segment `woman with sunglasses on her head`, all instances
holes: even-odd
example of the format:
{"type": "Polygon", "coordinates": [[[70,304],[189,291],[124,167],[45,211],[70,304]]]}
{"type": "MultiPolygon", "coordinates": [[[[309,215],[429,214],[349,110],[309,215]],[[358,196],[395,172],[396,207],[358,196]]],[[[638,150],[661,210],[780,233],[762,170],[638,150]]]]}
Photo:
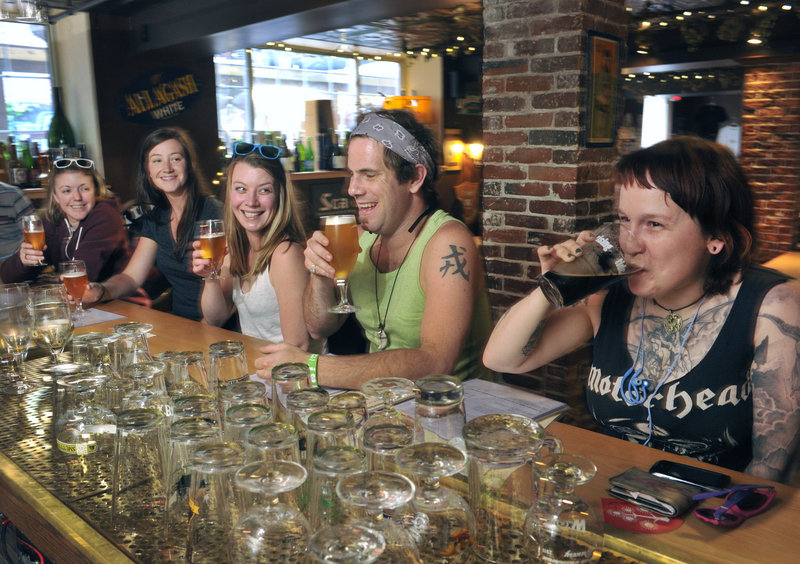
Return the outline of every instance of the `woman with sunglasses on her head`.
{"type": "MultiPolygon", "coordinates": [[[[633,236],[620,239],[630,264],[640,269],[622,282],[569,307],[554,309],[538,287],[510,308],[498,322],[486,346],[483,359],[489,369],[517,374],[531,371],[593,341],[593,359],[586,390],[588,409],[608,434],[772,480],[786,480],[800,436],[800,284],[785,275],[753,264],[754,222],[753,198],[747,178],[731,152],[725,147],[697,137],[676,137],[622,157],[616,167],[617,210],[620,221],[633,236]]],[[[585,231],[577,238],[537,249],[543,272],[577,259],[579,246],[593,237],[585,231]]]]}
{"type": "Polygon", "coordinates": [[[191,242],[193,238],[195,221],[206,219],[219,219],[222,214],[222,203],[210,195],[210,191],[196,166],[197,160],[194,145],[185,131],[179,128],[165,127],[150,133],[143,142],[139,153],[137,177],[137,203],[144,209],[151,209],[143,218],[139,241],[127,266],[123,271],[101,284],[91,284],[84,298],[84,304],[114,299],[131,295],[145,282],[152,267],[156,266],[172,287],[172,314],[197,320],[202,317],[199,306],[199,298],[203,280],[191,272],[191,242]]]}
{"type": "Polygon", "coordinates": [[[303,244],[306,235],[294,204],[294,197],[279,159],[280,148],[241,142],[234,144],[235,158],[228,167],[225,218],[228,252],[223,259],[219,278],[208,278],[211,272],[211,260],[203,258],[199,240],[194,242],[193,272],[206,278],[201,299],[204,320],[211,325],[221,325],[237,310],[242,333],[274,342],[287,342],[307,350],[320,348],[320,343],[311,343],[303,318],[303,294],[308,281],[308,272],[304,266],[303,244]]]}
{"type": "Polygon", "coordinates": [[[122,218],[118,199],[107,190],[104,181],[91,160],[62,158],[54,161],[48,181],[48,197],[46,205],[40,212],[45,233],[45,247],[41,250],[34,250],[30,243],[23,242],[18,253],[4,261],[0,270],[0,276],[4,282],[9,283],[34,280],[47,265],[57,266],[59,262],[70,260],[81,260],[85,262],[89,281],[102,281],[123,270],[130,256],[127,234],[122,218]]]}

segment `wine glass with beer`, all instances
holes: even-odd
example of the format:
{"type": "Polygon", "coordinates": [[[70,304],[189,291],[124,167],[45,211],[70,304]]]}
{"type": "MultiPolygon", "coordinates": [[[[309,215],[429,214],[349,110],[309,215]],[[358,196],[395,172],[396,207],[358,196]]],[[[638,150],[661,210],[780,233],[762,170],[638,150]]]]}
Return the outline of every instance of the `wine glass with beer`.
{"type": "Polygon", "coordinates": [[[219,279],[219,274],[218,270],[225,253],[226,239],[223,221],[218,219],[209,219],[196,222],[196,237],[200,242],[200,249],[202,253],[202,258],[211,260],[211,274],[205,279],[219,279]]]}
{"type": "Polygon", "coordinates": [[[360,311],[360,307],[350,304],[347,296],[349,278],[360,251],[356,220],[354,215],[334,215],[322,217],[323,232],[330,242],[328,249],[333,256],[331,263],[336,272],[335,281],[339,297],[339,302],[336,306],[329,308],[328,312],[345,314],[360,311]]]}
{"type": "MultiPolygon", "coordinates": [[[[30,244],[34,250],[41,251],[45,245],[45,233],[42,219],[36,214],[23,216],[22,223],[23,238],[25,242],[30,244]]],[[[43,260],[40,260],[39,264],[43,266],[47,264],[43,260]]]]}
{"type": "Polygon", "coordinates": [[[68,293],[76,302],[75,316],[79,317],[85,313],[82,305],[82,297],[88,285],[88,276],[84,260],[71,260],[59,263],[59,272],[65,287],[68,293]]]}

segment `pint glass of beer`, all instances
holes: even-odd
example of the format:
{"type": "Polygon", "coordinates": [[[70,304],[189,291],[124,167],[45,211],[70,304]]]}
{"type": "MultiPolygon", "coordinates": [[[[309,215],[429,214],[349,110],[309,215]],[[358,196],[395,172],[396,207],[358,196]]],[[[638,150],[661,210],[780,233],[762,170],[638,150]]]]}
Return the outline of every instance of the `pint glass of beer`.
{"type": "Polygon", "coordinates": [[[200,242],[200,249],[203,254],[202,258],[211,259],[211,273],[207,279],[215,279],[219,278],[218,270],[224,255],[226,243],[223,221],[216,219],[202,220],[196,223],[196,236],[200,242]]]}
{"type": "Polygon", "coordinates": [[[349,276],[356,262],[360,250],[356,220],[354,215],[335,215],[322,218],[323,232],[330,242],[328,249],[333,256],[331,263],[336,272],[335,280],[339,296],[339,303],[328,310],[334,313],[349,313],[359,311],[360,307],[350,304],[347,295],[349,276]]]}
{"type": "Polygon", "coordinates": [[[88,285],[88,278],[86,266],[83,260],[71,260],[59,263],[59,272],[65,287],[69,295],[76,301],[77,305],[75,311],[75,315],[79,316],[83,314],[84,310],[82,306],[82,297],[88,285]]]}
{"type": "MultiPolygon", "coordinates": [[[[23,237],[24,241],[30,244],[34,250],[42,250],[45,245],[45,234],[43,224],[41,218],[35,214],[23,216],[22,225],[23,237]]],[[[41,259],[39,265],[45,265],[46,263],[41,259]]]]}

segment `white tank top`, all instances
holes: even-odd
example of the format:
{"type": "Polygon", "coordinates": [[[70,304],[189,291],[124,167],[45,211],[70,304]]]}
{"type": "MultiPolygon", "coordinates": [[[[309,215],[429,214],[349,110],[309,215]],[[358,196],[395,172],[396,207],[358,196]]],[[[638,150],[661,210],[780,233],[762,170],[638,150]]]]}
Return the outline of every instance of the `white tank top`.
{"type": "MultiPolygon", "coordinates": [[[[277,343],[284,343],[280,322],[280,317],[277,296],[269,276],[269,267],[254,279],[248,292],[244,294],[241,289],[240,278],[234,276],[232,292],[232,298],[238,312],[241,330],[243,334],[277,343]]],[[[309,352],[323,353],[327,352],[326,339],[310,341],[309,352]]],[[[302,310],[296,313],[302,316],[302,310]]]]}

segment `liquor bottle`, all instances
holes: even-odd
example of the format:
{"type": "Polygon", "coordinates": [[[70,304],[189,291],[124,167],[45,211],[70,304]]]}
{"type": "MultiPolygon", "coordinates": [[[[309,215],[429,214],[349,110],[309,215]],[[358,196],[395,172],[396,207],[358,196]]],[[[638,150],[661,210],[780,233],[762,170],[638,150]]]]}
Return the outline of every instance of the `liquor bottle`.
{"type": "Polygon", "coordinates": [[[53,87],[53,104],[54,111],[53,116],[48,133],[48,148],[55,149],[63,146],[70,147],[75,147],[75,138],[73,130],[63,110],[61,99],[61,91],[60,87],[53,87]]]}
{"type": "Polygon", "coordinates": [[[48,181],[49,173],[50,175],[51,163],[50,158],[47,151],[41,151],[38,147],[38,142],[33,145],[35,145],[39,154],[37,167],[39,170],[39,186],[46,186],[48,181]]]}
{"type": "Polygon", "coordinates": [[[279,144],[279,148],[281,149],[280,160],[285,172],[290,174],[294,169],[294,157],[291,150],[288,146],[286,140],[286,136],[282,134],[279,144]]]}
{"type": "Polygon", "coordinates": [[[18,186],[21,186],[25,184],[27,179],[27,172],[17,154],[17,150],[16,145],[12,143],[9,149],[9,174],[10,182],[18,186]]]}
{"type": "Polygon", "coordinates": [[[315,160],[315,153],[313,147],[313,141],[310,136],[306,138],[306,142],[304,160],[304,165],[303,170],[308,171],[314,171],[316,163],[315,160]]]}
{"type": "Polygon", "coordinates": [[[332,165],[334,170],[341,170],[345,169],[346,165],[346,158],[344,154],[343,146],[339,142],[338,134],[337,136],[334,132],[333,144],[333,148],[332,165]]]}
{"type": "Polygon", "coordinates": [[[32,160],[32,166],[29,170],[29,181],[32,187],[38,187],[42,186],[41,179],[42,172],[40,164],[41,160],[41,155],[38,142],[31,142],[31,149],[30,149],[32,160]]]}

